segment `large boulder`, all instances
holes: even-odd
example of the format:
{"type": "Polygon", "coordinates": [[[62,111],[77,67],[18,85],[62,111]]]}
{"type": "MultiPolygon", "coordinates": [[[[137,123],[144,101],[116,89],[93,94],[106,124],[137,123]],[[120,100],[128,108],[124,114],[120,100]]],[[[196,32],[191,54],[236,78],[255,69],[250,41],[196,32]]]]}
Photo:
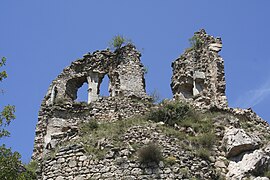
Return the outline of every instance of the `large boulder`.
{"type": "Polygon", "coordinates": [[[241,160],[237,161],[231,161],[229,164],[228,168],[228,172],[226,176],[226,178],[231,180],[242,179],[248,175],[256,176],[260,176],[261,175],[266,171],[270,169],[270,144],[264,148],[253,151],[254,152],[244,154],[241,160]]]}
{"type": "Polygon", "coordinates": [[[226,129],[223,139],[223,143],[226,149],[227,153],[228,154],[226,154],[228,158],[236,156],[244,152],[256,149],[257,148],[258,148],[260,140],[258,137],[254,136],[252,136],[247,133],[242,129],[238,129],[233,127],[231,128],[226,129]]]}

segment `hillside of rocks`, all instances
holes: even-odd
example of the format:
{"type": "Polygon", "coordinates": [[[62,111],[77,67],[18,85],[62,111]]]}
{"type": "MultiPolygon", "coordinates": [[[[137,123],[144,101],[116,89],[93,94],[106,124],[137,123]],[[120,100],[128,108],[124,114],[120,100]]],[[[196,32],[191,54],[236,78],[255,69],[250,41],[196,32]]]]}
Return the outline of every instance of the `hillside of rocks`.
{"type": "Polygon", "coordinates": [[[225,93],[226,85],[224,67],[224,61],[218,53],[222,50],[222,40],[209,35],[203,29],[194,33],[190,40],[191,46],[182,55],[172,62],[172,70],[173,74],[171,84],[173,98],[156,102],[156,97],[148,95],[145,90],[145,69],[140,60],[141,55],[133,44],[128,44],[113,51],[107,49],[86,54],[82,58],[72,62],[70,66],[66,67],[51,84],[42,102],[38,118],[34,148],[32,158],[38,164],[37,173],[38,179],[45,180],[66,180],[105,179],[213,179],[220,180],[224,179],[233,180],[243,179],[270,180],[270,126],[251,109],[229,108],[225,93]],[[78,90],[84,83],[88,83],[88,102],[80,102],[76,101],[78,90]],[[109,97],[100,97],[100,87],[106,75],[109,79],[109,97]]]}

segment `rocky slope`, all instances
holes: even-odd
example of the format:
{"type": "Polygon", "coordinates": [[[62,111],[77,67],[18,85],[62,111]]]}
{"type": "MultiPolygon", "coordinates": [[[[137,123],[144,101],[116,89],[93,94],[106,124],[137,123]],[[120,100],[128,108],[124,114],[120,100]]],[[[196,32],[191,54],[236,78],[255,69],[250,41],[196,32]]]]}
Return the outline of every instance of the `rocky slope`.
{"type": "Polygon", "coordinates": [[[195,33],[191,41],[193,46],[188,49],[172,64],[173,74],[171,85],[174,96],[173,100],[164,100],[158,104],[152,103],[151,98],[145,93],[144,68],[140,61],[140,54],[133,45],[127,45],[113,52],[107,50],[85,55],[82,59],[75,61],[60,74],[52,83],[43,101],[39,114],[39,120],[37,124],[33,160],[38,162],[39,166],[37,171],[38,179],[51,180],[74,179],[78,180],[91,179],[247,179],[266,180],[270,178],[270,126],[250,109],[234,109],[228,107],[225,92],[225,81],[223,60],[218,54],[222,47],[221,39],[212,37],[202,30],[195,33]],[[77,90],[85,82],[89,83],[88,102],[76,102],[77,90]],[[109,87],[110,97],[99,97],[99,88],[105,75],[109,75],[110,83],[109,87]]]}

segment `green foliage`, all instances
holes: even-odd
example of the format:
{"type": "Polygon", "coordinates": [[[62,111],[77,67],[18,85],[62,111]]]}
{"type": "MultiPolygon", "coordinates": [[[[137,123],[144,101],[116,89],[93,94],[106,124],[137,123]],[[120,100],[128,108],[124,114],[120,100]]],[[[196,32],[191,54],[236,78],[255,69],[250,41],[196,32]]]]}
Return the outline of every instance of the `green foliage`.
{"type": "Polygon", "coordinates": [[[97,128],[96,129],[95,123],[90,125],[89,126],[88,122],[83,124],[80,129],[80,133],[81,137],[78,141],[83,143],[84,144],[84,148],[88,154],[96,155],[97,158],[100,159],[106,154],[107,150],[106,148],[101,150],[96,146],[101,139],[110,141],[114,147],[120,147],[124,146],[123,142],[121,139],[121,135],[123,135],[128,129],[129,128],[135,125],[147,125],[148,123],[145,118],[141,117],[135,117],[137,118],[132,118],[108,123],[104,123],[98,124],[97,128]]]}
{"type": "MultiPolygon", "coordinates": [[[[7,74],[6,71],[2,71],[1,73],[0,71],[0,81],[1,81],[6,78],[7,78],[7,74]]],[[[1,57],[0,64],[0,68],[6,64],[6,59],[4,56],[2,59],[1,57]]]]}
{"type": "Polygon", "coordinates": [[[161,126],[156,127],[160,130],[165,134],[170,137],[174,137],[180,140],[185,140],[187,139],[186,135],[187,137],[187,134],[174,128],[173,127],[160,125],[161,126]]]}
{"type": "Polygon", "coordinates": [[[149,144],[145,146],[140,149],[139,149],[138,153],[139,161],[142,163],[156,162],[157,163],[163,159],[162,156],[162,154],[159,147],[155,144],[153,143],[149,143],[149,144]]]}
{"type": "MultiPolygon", "coordinates": [[[[4,108],[0,113],[0,138],[7,136],[9,136],[10,133],[5,129],[4,128],[9,125],[12,120],[15,119],[15,114],[14,116],[15,108],[16,107],[9,105],[8,105],[4,107],[4,108]]],[[[6,78],[7,78],[7,74],[6,71],[2,71],[1,73],[0,71],[0,81],[1,81],[6,78]]],[[[6,58],[3,57],[0,62],[0,67],[4,66],[6,63],[6,58]]]]}
{"type": "Polygon", "coordinates": [[[209,149],[204,148],[200,148],[196,150],[196,154],[200,157],[205,160],[209,160],[211,153],[209,149]]]}
{"type": "Polygon", "coordinates": [[[36,176],[34,170],[30,170],[30,168],[25,168],[20,160],[21,157],[19,153],[17,152],[15,152],[13,153],[10,148],[6,148],[5,145],[1,145],[3,146],[0,146],[0,179],[7,180],[29,180],[36,179],[36,176]]]}
{"type": "Polygon", "coordinates": [[[210,132],[206,133],[204,133],[196,137],[197,142],[200,146],[204,148],[211,149],[216,142],[216,137],[214,133],[210,132]]]}
{"type": "Polygon", "coordinates": [[[38,165],[37,161],[30,161],[30,163],[25,165],[25,167],[28,172],[32,172],[32,174],[35,174],[38,167],[38,165]]]}
{"type": "MultiPolygon", "coordinates": [[[[12,152],[11,148],[7,148],[4,144],[0,146],[0,179],[7,180],[29,180],[36,179],[35,173],[26,169],[22,164],[20,160],[21,156],[18,152],[12,152]]],[[[11,123],[11,121],[15,119],[15,107],[11,105],[6,105],[0,113],[0,139],[4,137],[6,137],[10,135],[9,130],[8,132],[5,128],[11,123]]],[[[0,74],[0,82],[7,78],[7,74],[6,71],[1,71],[0,74]]],[[[6,64],[6,58],[1,58],[0,64],[0,68],[6,64]]]]}
{"type": "Polygon", "coordinates": [[[266,171],[265,171],[263,176],[266,177],[270,178],[270,169],[266,171]]]}
{"type": "Polygon", "coordinates": [[[10,135],[10,133],[5,129],[4,128],[9,125],[11,121],[15,119],[15,114],[14,116],[15,108],[16,107],[9,105],[7,105],[7,107],[6,105],[0,114],[0,138],[5,137],[10,135]]]}
{"type": "Polygon", "coordinates": [[[116,50],[117,49],[121,48],[122,46],[126,44],[131,43],[131,40],[129,40],[122,35],[116,35],[116,37],[115,35],[109,43],[109,47],[116,50]]]}
{"type": "Polygon", "coordinates": [[[19,175],[19,170],[21,166],[21,163],[19,159],[21,158],[20,154],[17,152],[12,153],[11,149],[10,148],[6,148],[5,145],[1,145],[3,146],[0,146],[0,179],[11,179],[9,180],[16,179],[19,175]]]}
{"type": "Polygon", "coordinates": [[[79,131],[81,135],[87,134],[88,133],[98,128],[98,124],[96,120],[90,120],[89,122],[83,123],[80,127],[80,131],[79,131]]]}
{"type": "Polygon", "coordinates": [[[200,38],[196,35],[193,36],[193,37],[189,39],[190,44],[192,49],[197,49],[202,48],[200,47],[204,44],[203,43],[200,38]]]}
{"type": "Polygon", "coordinates": [[[175,124],[179,124],[188,114],[190,110],[189,106],[185,104],[178,102],[165,102],[159,106],[156,110],[151,111],[148,117],[149,119],[154,121],[157,122],[163,122],[168,125],[170,126],[174,126],[175,124]]]}

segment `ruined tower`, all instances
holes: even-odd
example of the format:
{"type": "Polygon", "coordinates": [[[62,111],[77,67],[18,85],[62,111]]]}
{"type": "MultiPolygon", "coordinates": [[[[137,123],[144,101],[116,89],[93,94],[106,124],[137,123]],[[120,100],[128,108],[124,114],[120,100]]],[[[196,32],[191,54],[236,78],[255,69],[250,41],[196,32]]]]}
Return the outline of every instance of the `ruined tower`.
{"type": "Polygon", "coordinates": [[[227,108],[227,99],[225,95],[225,86],[224,63],[223,59],[219,56],[218,52],[222,49],[222,43],[221,38],[215,38],[209,35],[203,29],[198,32],[195,32],[193,37],[190,39],[192,47],[186,50],[183,55],[178,58],[172,63],[173,73],[171,84],[173,95],[175,99],[186,101],[192,103],[196,106],[200,108],[204,108],[208,109],[214,107],[223,108],[227,108]]]}
{"type": "Polygon", "coordinates": [[[79,123],[93,119],[104,121],[112,121],[129,117],[135,114],[143,114],[146,110],[145,104],[139,102],[138,100],[147,101],[149,100],[145,90],[144,68],[140,61],[140,54],[131,43],[113,52],[107,50],[97,51],[92,54],[85,54],[83,58],[72,62],[70,66],[64,69],[62,73],[52,82],[43,101],[39,112],[38,121],[36,128],[36,133],[33,156],[33,159],[40,159],[44,157],[44,154],[55,147],[59,143],[71,139],[76,136],[79,123]],[[89,84],[88,85],[88,99],[88,103],[76,102],[78,89],[85,83],[89,84]],[[100,86],[105,75],[109,76],[109,97],[99,97],[100,86]]]}
{"type": "Polygon", "coordinates": [[[33,154],[32,159],[38,163],[37,179],[46,180],[68,180],[105,179],[227,179],[261,179],[265,172],[270,172],[270,146],[269,142],[270,130],[268,123],[263,120],[250,109],[237,109],[228,107],[225,92],[224,64],[222,59],[218,54],[222,47],[221,39],[206,34],[204,30],[197,31],[191,39],[192,47],[172,63],[173,74],[171,86],[175,100],[166,100],[159,104],[153,104],[145,91],[144,67],[140,61],[140,54],[131,43],[113,52],[109,50],[98,51],[84,55],[82,59],[75,60],[52,82],[42,103],[39,113],[33,154]],[[88,84],[87,94],[88,98],[87,102],[80,102],[76,101],[78,90],[84,83],[88,84]],[[100,97],[101,84],[106,75],[109,79],[109,97],[100,97]],[[184,101],[192,104],[195,109],[177,102],[184,101]],[[204,113],[210,108],[212,113],[204,113]],[[158,155],[153,159],[154,154],[158,155]]]}

